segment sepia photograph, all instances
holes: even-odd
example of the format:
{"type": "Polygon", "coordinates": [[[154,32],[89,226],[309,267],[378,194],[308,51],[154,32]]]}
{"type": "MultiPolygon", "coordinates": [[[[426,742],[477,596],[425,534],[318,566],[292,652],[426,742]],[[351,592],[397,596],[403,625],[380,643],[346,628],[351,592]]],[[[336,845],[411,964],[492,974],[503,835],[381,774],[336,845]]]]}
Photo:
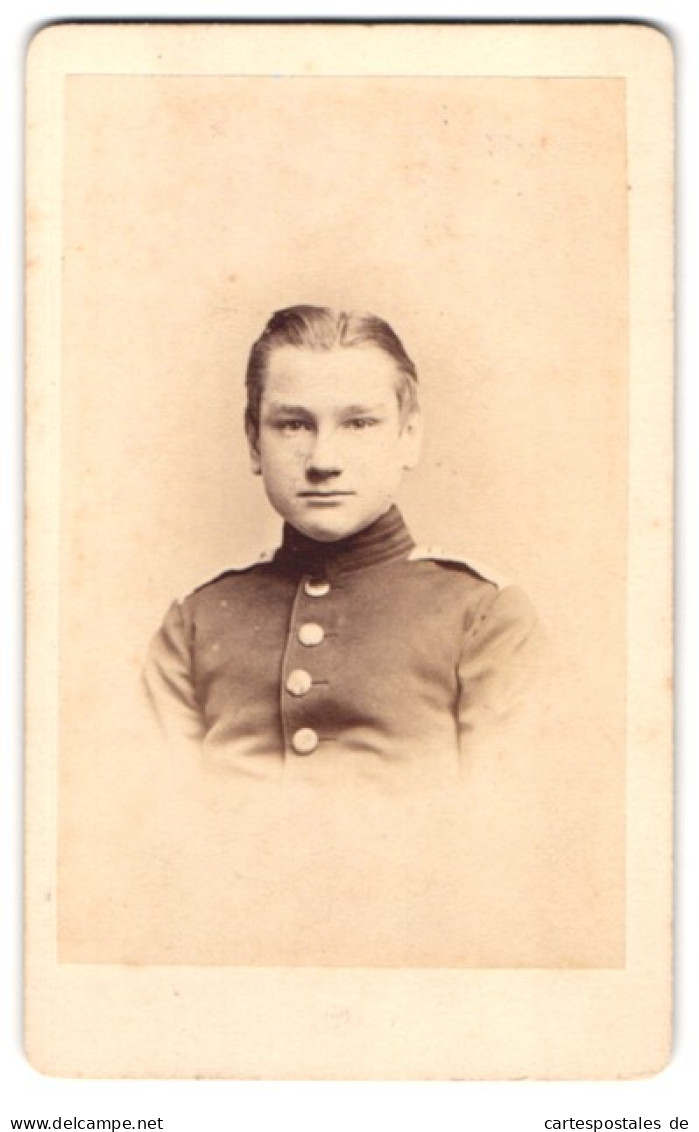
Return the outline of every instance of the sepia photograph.
{"type": "Polygon", "coordinates": [[[30,49],[28,123],[29,660],[28,1051],[37,1068],[60,1075],[265,1077],[620,1076],[661,1069],[669,1044],[671,379],[671,50],[653,28],[339,25],[62,26],[42,30],[30,49]],[[192,1035],[212,1013],[246,1038],[246,1053],[232,1058],[210,1036],[182,1055],[170,1014],[192,1035]],[[97,1049],[77,1004],[87,995],[130,1020],[97,1049]],[[615,1003],[615,1017],[589,1010],[590,1002],[615,1003]],[[560,1011],[582,1019],[561,1033],[560,1011]],[[424,1039],[406,1038],[419,1015],[424,1039]]]}

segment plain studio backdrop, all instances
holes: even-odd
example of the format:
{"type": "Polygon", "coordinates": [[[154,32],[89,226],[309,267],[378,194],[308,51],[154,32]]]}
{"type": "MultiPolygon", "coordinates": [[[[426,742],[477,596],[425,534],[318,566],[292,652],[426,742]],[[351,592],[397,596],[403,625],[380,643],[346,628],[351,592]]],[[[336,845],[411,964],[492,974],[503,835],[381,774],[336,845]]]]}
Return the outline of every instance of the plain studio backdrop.
{"type": "MultiPolygon", "coordinates": [[[[71,76],[65,86],[61,462],[61,687],[59,933],[62,958],[71,961],[408,963],[495,966],[618,966],[624,960],[624,811],[627,396],[627,196],[624,83],[613,79],[71,76]],[[197,832],[191,814],[164,848],[162,813],[147,848],[141,840],[166,773],[143,740],[138,681],[145,650],[171,599],[278,541],[280,524],[250,472],[242,426],[246,353],[272,310],[300,302],[371,310],[390,321],[418,366],[426,439],[421,467],[407,478],[399,501],[415,537],[491,564],[526,589],[548,630],[557,676],[545,691],[533,741],[493,768],[476,768],[469,839],[486,850],[460,863],[461,890],[450,873],[453,904],[440,928],[441,896],[377,928],[380,882],[370,917],[357,916],[377,857],[368,853],[341,894],[325,886],[323,907],[278,911],[283,926],[296,916],[297,931],[246,938],[245,919],[275,905],[274,871],[251,859],[238,865],[249,886],[236,902],[225,879],[230,863],[215,815],[197,832]],[[307,942],[342,904],[320,950],[307,942]]],[[[323,836],[339,851],[353,838],[335,798],[332,820],[293,869],[323,870],[323,836]]],[[[400,816],[417,840],[396,867],[403,878],[422,859],[419,809],[400,816]]]]}

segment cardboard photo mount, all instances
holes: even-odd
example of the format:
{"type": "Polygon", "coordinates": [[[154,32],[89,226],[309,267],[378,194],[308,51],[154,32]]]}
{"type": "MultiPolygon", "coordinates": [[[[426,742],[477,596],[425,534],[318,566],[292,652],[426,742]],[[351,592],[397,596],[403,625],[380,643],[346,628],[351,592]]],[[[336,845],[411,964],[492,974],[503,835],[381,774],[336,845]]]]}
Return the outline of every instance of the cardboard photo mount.
{"type": "Polygon", "coordinates": [[[332,1079],[617,1079],[657,1074],[670,1058],[672,925],[671,630],[673,291],[673,69],[671,44],[658,29],[637,24],[115,24],[59,24],[39,31],[29,50],[27,119],[28,691],[27,720],[26,1045],[29,1061],[44,1074],[73,1077],[332,1079]],[[128,858],[159,776],[141,749],[129,685],[168,594],[214,574],[230,543],[230,501],[211,485],[228,476],[243,523],[235,544],[245,553],[273,531],[242,477],[243,449],[232,451],[229,426],[243,404],[227,383],[271,309],[321,295],[382,311],[415,336],[433,437],[410,516],[425,527],[469,515],[476,542],[517,566],[569,663],[545,742],[560,764],[543,774],[526,891],[503,869],[491,924],[480,892],[478,946],[425,951],[415,966],[388,949],[330,950],[324,963],[309,938],[309,961],[271,961],[229,943],[221,914],[212,937],[178,937],[166,918],[156,925],[120,870],[125,860],[148,890],[149,863],[128,858]],[[465,427],[461,351],[465,334],[476,382],[465,427]],[[456,475],[476,486],[445,500],[456,475]],[[510,921],[522,926],[521,938],[505,939],[510,921]]]}

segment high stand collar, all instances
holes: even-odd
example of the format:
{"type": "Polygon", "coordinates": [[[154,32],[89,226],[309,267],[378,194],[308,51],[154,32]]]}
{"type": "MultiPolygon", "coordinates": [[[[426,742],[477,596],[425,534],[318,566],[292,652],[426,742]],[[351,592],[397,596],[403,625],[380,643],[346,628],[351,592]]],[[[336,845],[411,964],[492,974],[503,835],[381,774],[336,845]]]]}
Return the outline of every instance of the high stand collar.
{"type": "Polygon", "coordinates": [[[321,579],[406,557],[415,545],[399,510],[394,504],[386,513],[367,527],[343,539],[331,542],[323,542],[311,539],[288,524],[284,525],[282,544],[274,560],[299,574],[307,574],[321,579]]]}

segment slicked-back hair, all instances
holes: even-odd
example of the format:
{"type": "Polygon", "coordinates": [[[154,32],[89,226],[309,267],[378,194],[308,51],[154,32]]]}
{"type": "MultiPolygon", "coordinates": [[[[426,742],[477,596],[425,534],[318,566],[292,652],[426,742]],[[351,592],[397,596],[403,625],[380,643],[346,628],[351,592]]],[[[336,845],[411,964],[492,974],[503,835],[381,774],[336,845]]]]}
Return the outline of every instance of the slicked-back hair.
{"type": "Polygon", "coordinates": [[[256,439],[259,434],[261,401],[269,357],[275,349],[284,346],[291,346],[318,351],[367,346],[375,346],[388,355],[396,364],[396,396],[403,419],[418,408],[417,385],[418,381],[416,369],[398,337],[389,324],[377,316],[363,311],[343,311],[308,305],[298,305],[275,312],[252,347],[249,357],[246,376],[247,398],[245,421],[247,432],[256,439]]]}

